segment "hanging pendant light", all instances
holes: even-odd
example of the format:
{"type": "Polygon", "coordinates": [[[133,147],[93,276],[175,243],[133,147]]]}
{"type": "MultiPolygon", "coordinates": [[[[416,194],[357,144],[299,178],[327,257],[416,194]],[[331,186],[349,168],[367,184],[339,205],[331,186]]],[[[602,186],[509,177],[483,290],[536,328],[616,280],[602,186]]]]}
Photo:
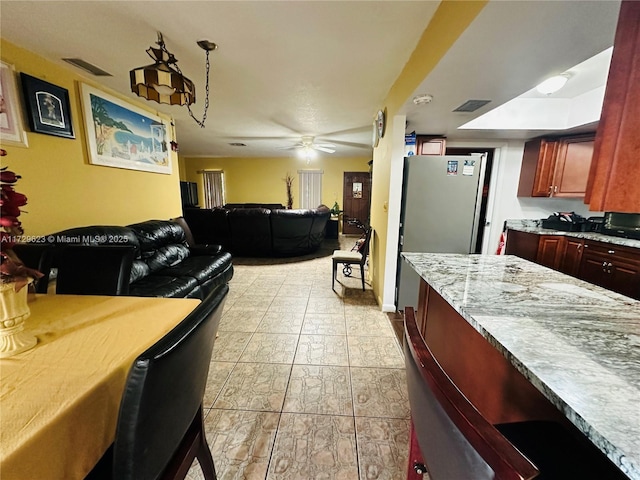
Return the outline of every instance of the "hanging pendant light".
{"type": "Polygon", "coordinates": [[[177,59],[167,49],[164,43],[162,34],[158,31],[158,48],[151,47],[145,51],[154,60],[153,64],[130,70],[131,91],[137,95],[148,100],[170,105],[186,105],[192,118],[203,128],[209,104],[209,73],[210,69],[209,52],[218,48],[215,43],[204,40],[196,42],[206,52],[206,79],[204,112],[202,120],[198,120],[194,115],[190,107],[196,100],[195,86],[192,81],[183,75],[177,64],[177,59]]]}

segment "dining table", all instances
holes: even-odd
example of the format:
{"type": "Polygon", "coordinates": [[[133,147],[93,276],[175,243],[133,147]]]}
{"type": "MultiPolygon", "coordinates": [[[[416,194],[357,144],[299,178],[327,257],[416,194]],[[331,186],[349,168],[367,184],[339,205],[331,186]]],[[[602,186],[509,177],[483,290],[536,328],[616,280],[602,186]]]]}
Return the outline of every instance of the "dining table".
{"type": "Polygon", "coordinates": [[[119,408],[129,370],[136,358],[173,328],[199,304],[199,299],[151,298],[144,297],[31,294],[29,300],[30,314],[25,323],[25,332],[35,335],[37,343],[33,348],[8,358],[0,358],[0,479],[7,480],[83,479],[88,474],[114,441],[119,408]]]}

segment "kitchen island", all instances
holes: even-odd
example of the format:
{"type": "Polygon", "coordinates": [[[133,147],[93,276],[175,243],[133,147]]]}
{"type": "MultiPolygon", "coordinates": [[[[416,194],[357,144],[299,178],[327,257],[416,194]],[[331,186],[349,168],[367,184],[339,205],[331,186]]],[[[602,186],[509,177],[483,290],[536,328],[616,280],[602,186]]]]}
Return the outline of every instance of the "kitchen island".
{"type": "Polygon", "coordinates": [[[632,479],[640,479],[640,302],[514,256],[402,253],[403,257],[422,278],[417,317],[419,328],[436,357],[460,389],[492,423],[540,418],[568,421],[619,469],[632,479]]]}

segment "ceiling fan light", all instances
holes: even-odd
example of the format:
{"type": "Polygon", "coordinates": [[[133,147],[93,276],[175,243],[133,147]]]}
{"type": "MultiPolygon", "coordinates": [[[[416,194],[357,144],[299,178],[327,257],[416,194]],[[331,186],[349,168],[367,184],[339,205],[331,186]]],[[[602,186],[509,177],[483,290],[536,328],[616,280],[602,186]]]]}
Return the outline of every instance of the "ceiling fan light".
{"type": "Polygon", "coordinates": [[[565,74],[561,74],[549,78],[537,85],[536,90],[540,93],[546,95],[550,95],[560,90],[568,81],[569,75],[565,74]]]}
{"type": "Polygon", "coordinates": [[[310,146],[306,145],[301,149],[298,152],[299,157],[307,161],[308,162],[316,157],[316,151],[310,146]]]}

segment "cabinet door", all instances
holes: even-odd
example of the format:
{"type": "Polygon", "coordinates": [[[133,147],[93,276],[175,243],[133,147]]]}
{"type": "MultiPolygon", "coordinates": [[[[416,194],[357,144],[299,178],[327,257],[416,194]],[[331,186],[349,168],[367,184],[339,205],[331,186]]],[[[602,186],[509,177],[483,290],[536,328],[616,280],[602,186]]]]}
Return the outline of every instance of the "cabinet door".
{"type": "Polygon", "coordinates": [[[446,139],[442,137],[436,137],[420,135],[416,137],[416,155],[445,155],[446,149],[446,139]]]}
{"type": "Polygon", "coordinates": [[[553,187],[552,196],[569,198],[573,197],[577,198],[581,198],[585,196],[586,187],[593,155],[594,135],[580,136],[563,138],[559,141],[553,179],[553,187]]]}
{"type": "Polygon", "coordinates": [[[605,288],[609,288],[610,278],[606,273],[606,266],[608,262],[608,259],[597,252],[592,251],[585,247],[582,257],[582,259],[579,271],[579,278],[593,284],[601,286],[605,288]]]}
{"type": "Polygon", "coordinates": [[[610,289],[636,299],[640,299],[640,264],[628,261],[624,259],[616,259],[607,264],[607,272],[610,277],[610,289]]]}
{"type": "Polygon", "coordinates": [[[564,246],[564,237],[560,236],[549,236],[545,235],[540,237],[538,246],[538,250],[536,258],[536,262],[540,264],[558,270],[564,246]]]}
{"type": "Polygon", "coordinates": [[[507,239],[505,251],[506,255],[515,255],[530,261],[536,262],[538,249],[539,235],[515,230],[509,230],[507,233],[507,239]]]}
{"type": "Polygon", "coordinates": [[[531,197],[547,197],[551,195],[552,184],[556,153],[557,149],[557,142],[553,140],[549,140],[538,138],[529,141],[525,143],[518,190],[518,196],[531,197]]]}
{"type": "Polygon", "coordinates": [[[633,249],[596,242],[585,242],[579,274],[579,278],[636,299],[640,298],[640,253],[633,249]]]}
{"type": "Polygon", "coordinates": [[[583,240],[575,239],[569,237],[565,237],[564,250],[559,266],[559,270],[564,273],[575,277],[578,275],[583,249],[583,240]]]}
{"type": "Polygon", "coordinates": [[[638,153],[640,149],[640,54],[640,1],[622,1],[614,42],[614,47],[600,120],[595,141],[593,163],[590,173],[585,202],[589,204],[589,209],[595,211],[640,212],[640,172],[638,168],[638,153]]]}

